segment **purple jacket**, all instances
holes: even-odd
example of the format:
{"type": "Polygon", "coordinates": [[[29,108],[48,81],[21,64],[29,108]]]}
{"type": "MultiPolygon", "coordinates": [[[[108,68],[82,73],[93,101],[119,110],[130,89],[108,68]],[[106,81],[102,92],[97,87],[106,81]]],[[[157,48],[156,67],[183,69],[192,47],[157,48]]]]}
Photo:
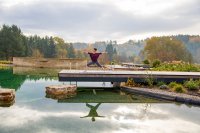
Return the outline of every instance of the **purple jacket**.
{"type": "Polygon", "coordinates": [[[97,62],[97,61],[99,57],[99,55],[103,54],[101,53],[92,53],[88,52],[88,54],[89,54],[91,59],[93,62],[97,62]]]}

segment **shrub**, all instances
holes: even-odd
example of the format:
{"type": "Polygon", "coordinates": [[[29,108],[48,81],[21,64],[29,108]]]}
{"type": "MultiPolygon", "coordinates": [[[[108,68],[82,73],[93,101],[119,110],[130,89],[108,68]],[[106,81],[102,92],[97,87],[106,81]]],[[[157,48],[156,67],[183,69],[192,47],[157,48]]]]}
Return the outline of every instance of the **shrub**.
{"type": "Polygon", "coordinates": [[[193,64],[183,63],[176,64],[170,63],[163,63],[158,66],[153,68],[153,70],[162,71],[179,71],[194,72],[200,72],[200,65],[193,64]]]}
{"type": "Polygon", "coordinates": [[[165,90],[166,90],[170,88],[166,85],[162,85],[158,88],[165,90]]]}
{"type": "Polygon", "coordinates": [[[147,59],[142,62],[145,64],[150,64],[149,59],[148,61],[147,59]]]}
{"type": "Polygon", "coordinates": [[[198,82],[193,80],[189,80],[190,81],[186,81],[184,84],[185,87],[189,90],[198,90],[199,88],[198,82]]]}
{"type": "Polygon", "coordinates": [[[158,81],[160,82],[157,82],[157,86],[159,86],[159,87],[163,85],[166,85],[166,83],[162,81],[158,81]]]}
{"type": "Polygon", "coordinates": [[[132,78],[128,78],[128,79],[125,85],[128,86],[134,86],[135,84],[134,80],[132,78]]]}
{"type": "Polygon", "coordinates": [[[147,75],[145,79],[145,81],[150,88],[153,87],[154,82],[155,80],[152,76],[152,74],[147,73],[147,75]]]}
{"type": "Polygon", "coordinates": [[[168,86],[171,88],[176,87],[174,86],[179,85],[175,82],[170,82],[170,84],[168,86]]]}
{"type": "Polygon", "coordinates": [[[195,81],[200,88],[200,79],[195,81]]]}
{"type": "Polygon", "coordinates": [[[184,87],[180,84],[178,84],[174,86],[173,89],[174,92],[182,93],[185,92],[184,87]]]}
{"type": "Polygon", "coordinates": [[[154,79],[149,78],[147,79],[146,80],[146,81],[149,87],[152,88],[153,87],[154,79]]]}
{"type": "Polygon", "coordinates": [[[111,61],[110,63],[111,65],[115,65],[115,61],[111,61]]]}
{"type": "Polygon", "coordinates": [[[157,60],[153,61],[153,62],[152,66],[155,67],[161,66],[159,65],[161,64],[160,60],[157,60]]]}

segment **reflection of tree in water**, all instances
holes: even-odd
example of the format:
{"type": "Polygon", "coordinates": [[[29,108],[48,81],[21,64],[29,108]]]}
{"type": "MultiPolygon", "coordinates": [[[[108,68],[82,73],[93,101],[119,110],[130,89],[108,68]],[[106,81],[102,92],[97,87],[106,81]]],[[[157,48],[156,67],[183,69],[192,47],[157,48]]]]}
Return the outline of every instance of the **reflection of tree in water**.
{"type": "Polygon", "coordinates": [[[48,80],[52,80],[57,79],[57,77],[53,77],[46,75],[39,75],[35,74],[31,75],[27,75],[27,73],[25,73],[23,74],[22,70],[20,74],[13,74],[13,69],[11,68],[9,69],[0,69],[0,86],[3,88],[9,88],[17,90],[19,89],[26,79],[31,80],[32,80],[36,81],[41,79],[48,80]]]}
{"type": "Polygon", "coordinates": [[[94,106],[87,103],[86,102],[86,106],[91,109],[90,110],[90,111],[88,115],[83,117],[79,117],[82,118],[91,117],[91,119],[94,123],[95,119],[95,117],[105,117],[103,116],[98,115],[97,111],[98,107],[102,104],[100,103],[98,103],[98,104],[94,106]]]}
{"type": "Polygon", "coordinates": [[[12,69],[2,69],[4,70],[0,70],[0,86],[3,88],[9,88],[17,90],[19,89],[26,79],[26,76],[24,75],[17,75],[13,74],[13,73],[12,69]]]}
{"type": "Polygon", "coordinates": [[[38,75],[29,75],[28,74],[27,79],[33,81],[31,80],[36,81],[42,79],[46,81],[49,80],[53,81],[51,80],[56,80],[59,78],[55,77],[51,77],[38,75]]]}
{"type": "Polygon", "coordinates": [[[51,78],[57,78],[57,73],[62,69],[50,68],[44,68],[28,67],[13,67],[13,73],[19,75],[28,75],[33,77],[34,78],[38,77],[39,78],[43,77],[44,78],[46,79],[46,77],[51,78]]]}

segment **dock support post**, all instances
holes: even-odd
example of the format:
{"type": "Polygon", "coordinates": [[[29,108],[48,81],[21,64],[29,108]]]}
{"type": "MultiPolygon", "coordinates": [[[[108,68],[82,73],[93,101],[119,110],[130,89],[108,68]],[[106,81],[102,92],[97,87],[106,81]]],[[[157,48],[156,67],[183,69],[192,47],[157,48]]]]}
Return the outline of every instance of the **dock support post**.
{"type": "Polygon", "coordinates": [[[86,63],[86,70],[88,70],[88,64],[87,66],[88,62],[87,60],[86,63]]]}
{"type": "Polygon", "coordinates": [[[113,82],[113,87],[116,88],[120,88],[121,82],[113,82]]]}
{"type": "Polygon", "coordinates": [[[70,71],[72,67],[71,61],[70,64],[70,71]]]}
{"type": "Polygon", "coordinates": [[[78,82],[76,81],[75,80],[75,84],[72,84],[72,81],[70,81],[70,85],[74,85],[77,87],[78,86],[78,82]]]}

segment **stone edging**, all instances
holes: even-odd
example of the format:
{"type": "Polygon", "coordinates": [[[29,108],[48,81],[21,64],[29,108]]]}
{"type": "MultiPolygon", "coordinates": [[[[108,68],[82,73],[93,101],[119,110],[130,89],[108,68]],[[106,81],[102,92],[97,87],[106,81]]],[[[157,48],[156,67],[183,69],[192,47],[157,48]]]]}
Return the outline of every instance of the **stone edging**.
{"type": "Polygon", "coordinates": [[[199,105],[200,107],[200,97],[196,96],[192,96],[187,94],[183,94],[179,93],[169,92],[161,90],[145,88],[134,87],[122,86],[121,89],[122,91],[126,91],[126,92],[139,94],[152,97],[160,99],[162,99],[166,100],[179,102],[188,104],[199,105]]]}

